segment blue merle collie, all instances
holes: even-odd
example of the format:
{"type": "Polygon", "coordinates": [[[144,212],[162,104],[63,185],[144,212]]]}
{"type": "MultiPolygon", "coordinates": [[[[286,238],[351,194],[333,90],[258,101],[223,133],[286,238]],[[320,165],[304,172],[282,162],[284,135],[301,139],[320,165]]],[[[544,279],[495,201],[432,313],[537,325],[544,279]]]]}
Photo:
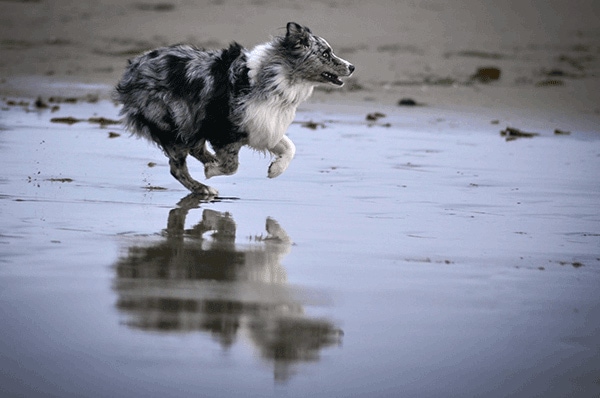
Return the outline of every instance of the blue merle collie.
{"type": "Polygon", "coordinates": [[[343,86],[340,76],[350,76],[355,68],[348,62],[336,56],[327,42],[314,34],[306,27],[290,21],[287,26],[285,35],[249,50],[234,42],[224,50],[203,50],[190,45],[178,45],[152,50],[131,60],[114,93],[115,99],[124,105],[121,111],[127,127],[136,134],[156,142],[169,159],[171,174],[190,191],[205,196],[218,196],[218,191],[193,179],[187,170],[186,159],[188,153],[203,163],[206,178],[235,173],[238,167],[238,154],[241,147],[247,145],[256,150],[271,153],[274,157],[268,169],[268,178],[277,177],[285,171],[295,153],[295,146],[285,133],[294,118],[297,107],[311,95],[315,85],[321,83],[343,86]],[[212,148],[212,153],[207,146],[207,140],[212,148]]]}

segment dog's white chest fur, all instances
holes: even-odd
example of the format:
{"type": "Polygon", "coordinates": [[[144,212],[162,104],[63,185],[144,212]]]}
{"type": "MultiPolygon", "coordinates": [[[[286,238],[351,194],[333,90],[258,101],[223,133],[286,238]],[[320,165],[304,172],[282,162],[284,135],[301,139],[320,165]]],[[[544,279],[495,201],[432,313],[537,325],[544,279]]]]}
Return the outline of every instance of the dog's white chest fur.
{"type": "Polygon", "coordinates": [[[259,102],[250,102],[246,107],[244,127],[248,134],[248,144],[253,148],[259,150],[267,150],[274,147],[283,137],[287,129],[295,117],[296,106],[285,105],[274,101],[263,101],[259,102]]]}
{"type": "Polygon", "coordinates": [[[281,91],[272,93],[267,99],[259,100],[254,99],[245,104],[245,109],[243,121],[243,125],[248,135],[248,144],[253,148],[259,150],[268,150],[274,147],[283,137],[287,129],[294,119],[297,107],[302,102],[306,100],[312,93],[313,89],[313,85],[297,85],[299,86],[287,87],[281,91]]]}
{"type": "Polygon", "coordinates": [[[241,124],[248,134],[248,146],[261,151],[272,149],[283,137],[287,129],[294,119],[298,105],[310,97],[313,91],[313,84],[304,82],[292,84],[287,80],[285,70],[279,65],[269,65],[270,78],[260,76],[264,64],[268,61],[270,44],[257,46],[249,55],[248,64],[249,70],[248,75],[256,95],[248,99],[243,105],[243,113],[241,124]]]}

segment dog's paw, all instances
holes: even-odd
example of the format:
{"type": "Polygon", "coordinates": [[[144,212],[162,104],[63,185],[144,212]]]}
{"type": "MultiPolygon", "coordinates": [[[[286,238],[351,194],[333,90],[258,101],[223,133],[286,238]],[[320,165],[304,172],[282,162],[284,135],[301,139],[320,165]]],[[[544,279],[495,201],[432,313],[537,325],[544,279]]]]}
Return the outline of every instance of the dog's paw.
{"type": "Polygon", "coordinates": [[[237,171],[238,167],[238,163],[236,162],[222,163],[212,162],[205,164],[205,177],[208,179],[215,176],[226,175],[232,175],[237,171]]]}
{"type": "Polygon", "coordinates": [[[199,186],[194,188],[193,193],[197,195],[209,197],[215,197],[219,195],[218,190],[209,186],[203,185],[204,184],[199,184],[199,186]]]}
{"type": "Polygon", "coordinates": [[[290,159],[283,157],[279,157],[273,161],[270,165],[268,169],[268,178],[273,178],[277,177],[283,173],[286,170],[290,163],[291,159],[290,159]]]}
{"type": "Polygon", "coordinates": [[[219,194],[218,190],[212,187],[208,186],[206,186],[207,190],[209,196],[215,196],[215,197],[219,195],[219,194]]]}

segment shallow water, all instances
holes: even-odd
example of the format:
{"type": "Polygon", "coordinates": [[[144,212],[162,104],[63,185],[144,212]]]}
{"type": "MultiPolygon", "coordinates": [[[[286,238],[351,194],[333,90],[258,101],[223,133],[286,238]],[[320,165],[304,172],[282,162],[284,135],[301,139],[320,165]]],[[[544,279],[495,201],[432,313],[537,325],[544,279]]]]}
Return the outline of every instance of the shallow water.
{"type": "MultiPolygon", "coordinates": [[[[598,171],[600,167],[600,136],[594,131],[578,131],[568,136],[555,136],[547,129],[538,137],[505,142],[488,114],[425,107],[386,109],[387,116],[369,123],[362,108],[342,114],[333,110],[303,110],[288,132],[297,147],[297,156],[285,174],[271,181],[265,177],[269,159],[244,150],[237,175],[209,180],[224,197],[206,204],[191,196],[169,175],[166,160],[155,147],[129,137],[119,126],[100,126],[86,121],[70,125],[49,122],[51,117],[117,117],[117,109],[107,103],[64,105],[55,113],[10,107],[0,113],[0,153],[3,169],[0,179],[0,285],[2,319],[0,386],[6,396],[274,396],[566,396],[599,394],[600,331],[600,227],[598,171]],[[313,129],[302,126],[307,121],[322,123],[313,129]],[[122,135],[109,139],[109,131],[122,135]]],[[[191,163],[191,174],[201,178],[201,166],[191,163]]]]}

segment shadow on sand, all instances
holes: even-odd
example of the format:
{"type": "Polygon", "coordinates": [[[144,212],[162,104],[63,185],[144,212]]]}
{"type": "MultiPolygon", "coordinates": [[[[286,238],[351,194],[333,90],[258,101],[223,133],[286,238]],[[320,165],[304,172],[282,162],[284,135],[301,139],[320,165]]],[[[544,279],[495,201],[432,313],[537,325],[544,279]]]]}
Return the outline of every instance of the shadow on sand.
{"type": "Polygon", "coordinates": [[[292,289],[287,283],[287,273],[280,261],[291,251],[292,242],[283,228],[274,219],[266,218],[267,237],[258,236],[246,244],[236,244],[236,223],[230,214],[207,209],[202,211],[202,220],[190,229],[185,229],[185,221],[189,211],[200,207],[201,199],[190,195],[181,200],[176,208],[170,210],[166,227],[158,241],[138,242],[126,248],[115,264],[116,276],[114,288],[118,295],[116,306],[125,316],[125,323],[132,328],[169,333],[200,331],[209,332],[226,349],[234,344],[239,334],[245,334],[258,349],[262,357],[274,362],[274,378],[285,382],[293,372],[291,366],[297,362],[318,360],[322,348],[340,343],[343,332],[327,319],[312,318],[304,314],[303,301],[297,289],[292,289]]]}

